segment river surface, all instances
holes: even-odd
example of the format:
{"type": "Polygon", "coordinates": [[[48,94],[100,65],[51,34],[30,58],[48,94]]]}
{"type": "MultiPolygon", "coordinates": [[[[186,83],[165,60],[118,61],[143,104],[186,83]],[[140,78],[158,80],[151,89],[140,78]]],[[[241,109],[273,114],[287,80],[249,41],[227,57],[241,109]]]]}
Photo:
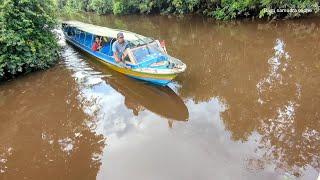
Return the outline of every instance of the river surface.
{"type": "Polygon", "coordinates": [[[185,73],[181,74],[167,87],[157,87],[127,77],[112,71],[83,54],[68,44],[61,37],[62,58],[58,65],[46,71],[37,72],[0,84],[0,180],[21,180],[25,179],[48,180],[182,180],[243,179],[276,180],[293,179],[316,180],[320,167],[320,19],[313,18],[291,21],[281,21],[270,23],[248,20],[224,23],[198,17],[187,17],[181,18],[162,16],[127,16],[119,17],[85,14],[70,18],[109,27],[129,30],[143,35],[165,40],[168,52],[186,63],[188,67],[185,73]]]}

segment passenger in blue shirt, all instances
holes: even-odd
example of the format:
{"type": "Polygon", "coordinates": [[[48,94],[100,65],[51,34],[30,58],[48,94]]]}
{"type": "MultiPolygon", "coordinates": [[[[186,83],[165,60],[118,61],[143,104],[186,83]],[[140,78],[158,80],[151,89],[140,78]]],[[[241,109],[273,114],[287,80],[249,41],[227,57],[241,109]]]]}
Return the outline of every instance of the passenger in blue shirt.
{"type": "Polygon", "coordinates": [[[117,41],[114,42],[112,46],[113,55],[117,63],[118,62],[124,61],[124,59],[127,55],[128,54],[124,53],[128,45],[128,42],[124,40],[124,36],[122,32],[119,32],[117,35],[117,41]]]}

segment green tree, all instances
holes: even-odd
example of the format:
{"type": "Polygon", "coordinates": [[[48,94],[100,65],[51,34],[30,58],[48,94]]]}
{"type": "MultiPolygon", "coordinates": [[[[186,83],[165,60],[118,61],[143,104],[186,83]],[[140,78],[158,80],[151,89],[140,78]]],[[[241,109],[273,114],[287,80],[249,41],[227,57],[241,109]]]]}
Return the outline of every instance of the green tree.
{"type": "Polygon", "coordinates": [[[226,20],[247,17],[257,17],[262,18],[266,17],[270,18],[295,18],[304,15],[318,13],[319,11],[319,2],[316,0],[240,0],[166,0],[84,0],[57,0],[59,8],[68,12],[87,11],[92,11],[101,14],[111,13],[116,14],[131,14],[136,13],[147,14],[151,13],[182,14],[196,13],[205,15],[220,20],[226,20]],[[285,9],[286,12],[277,12],[276,9],[285,9]],[[288,12],[291,8],[293,11],[288,12]]]}
{"type": "Polygon", "coordinates": [[[54,64],[58,58],[58,47],[56,38],[53,31],[56,25],[56,8],[52,0],[3,0],[0,6],[0,79],[4,79],[19,74],[47,68],[54,64]]]}
{"type": "Polygon", "coordinates": [[[89,10],[95,12],[99,14],[103,14],[112,13],[113,11],[112,12],[113,5],[113,1],[111,0],[90,0],[88,7],[89,10]]]}

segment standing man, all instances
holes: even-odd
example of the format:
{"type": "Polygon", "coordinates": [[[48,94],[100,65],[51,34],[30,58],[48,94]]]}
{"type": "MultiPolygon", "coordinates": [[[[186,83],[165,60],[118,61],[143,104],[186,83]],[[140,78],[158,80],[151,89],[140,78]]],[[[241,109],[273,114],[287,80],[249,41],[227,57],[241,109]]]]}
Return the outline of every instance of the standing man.
{"type": "Polygon", "coordinates": [[[125,53],[124,53],[128,45],[128,42],[124,40],[124,36],[122,32],[119,32],[117,35],[117,41],[114,42],[112,46],[113,55],[116,61],[116,62],[120,62],[123,61],[127,54],[125,53]]]}

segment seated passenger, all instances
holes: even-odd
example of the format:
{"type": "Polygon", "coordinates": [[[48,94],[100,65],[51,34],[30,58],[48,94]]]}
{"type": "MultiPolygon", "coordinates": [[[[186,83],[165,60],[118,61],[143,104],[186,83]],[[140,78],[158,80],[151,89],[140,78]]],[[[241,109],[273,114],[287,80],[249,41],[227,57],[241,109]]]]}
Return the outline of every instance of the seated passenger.
{"type": "Polygon", "coordinates": [[[94,51],[98,51],[102,48],[101,44],[101,41],[98,36],[97,38],[96,36],[95,41],[92,46],[92,50],[94,51]]]}
{"type": "Polygon", "coordinates": [[[114,42],[112,46],[113,55],[117,63],[118,62],[124,61],[124,60],[127,55],[127,53],[124,53],[126,49],[128,46],[128,42],[124,40],[124,36],[122,32],[119,32],[117,35],[117,41],[114,42]]]}

